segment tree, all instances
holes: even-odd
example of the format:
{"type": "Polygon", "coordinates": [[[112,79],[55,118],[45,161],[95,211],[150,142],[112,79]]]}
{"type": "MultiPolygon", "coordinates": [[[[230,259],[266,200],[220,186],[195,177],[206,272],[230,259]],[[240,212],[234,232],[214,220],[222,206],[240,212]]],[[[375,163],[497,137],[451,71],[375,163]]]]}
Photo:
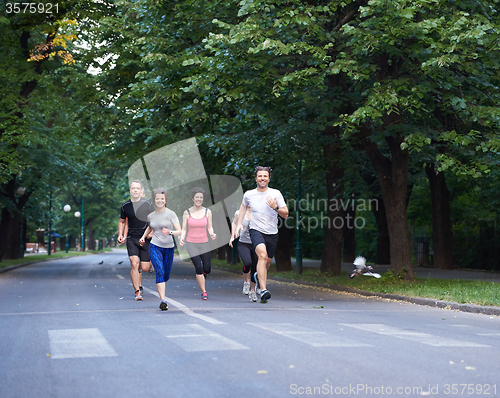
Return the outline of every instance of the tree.
{"type": "Polygon", "coordinates": [[[76,21],[84,20],[89,23],[106,11],[107,3],[102,1],[97,5],[83,4],[78,1],[66,1],[50,12],[24,13],[7,13],[4,5],[0,19],[0,32],[3,42],[1,49],[0,66],[4,72],[1,77],[2,101],[0,120],[0,198],[2,209],[0,228],[0,258],[18,258],[19,249],[21,213],[35,191],[42,189],[50,192],[88,172],[85,166],[87,153],[81,151],[80,145],[87,140],[90,132],[79,130],[78,116],[82,107],[79,90],[91,83],[75,61],[77,54],[74,47],[78,25],[76,21]],[[17,193],[19,188],[25,188],[23,196],[17,193]]]}

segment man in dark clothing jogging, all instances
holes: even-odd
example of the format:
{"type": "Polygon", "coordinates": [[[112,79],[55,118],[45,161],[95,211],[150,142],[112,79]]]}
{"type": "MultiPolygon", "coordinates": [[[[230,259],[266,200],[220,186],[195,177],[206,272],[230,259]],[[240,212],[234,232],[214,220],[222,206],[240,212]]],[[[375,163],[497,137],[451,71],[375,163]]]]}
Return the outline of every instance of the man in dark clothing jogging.
{"type": "Polygon", "coordinates": [[[119,244],[127,243],[127,249],[131,265],[131,269],[130,274],[135,293],[135,300],[142,300],[142,276],[139,271],[140,268],[146,272],[150,269],[151,265],[148,251],[150,239],[147,239],[144,245],[140,245],[139,241],[147,227],[147,216],[151,213],[155,211],[153,204],[148,200],[142,197],[143,189],[142,184],[139,180],[134,180],[129,185],[130,189],[131,199],[124,203],[121,208],[117,240],[119,244]],[[126,237],[124,235],[125,225],[128,221],[128,233],[126,237]]]}

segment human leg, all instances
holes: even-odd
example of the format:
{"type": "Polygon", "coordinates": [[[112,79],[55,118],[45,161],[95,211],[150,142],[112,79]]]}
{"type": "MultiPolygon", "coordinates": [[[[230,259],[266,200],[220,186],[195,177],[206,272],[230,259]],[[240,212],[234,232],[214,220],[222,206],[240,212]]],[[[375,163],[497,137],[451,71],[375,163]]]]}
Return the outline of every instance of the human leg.
{"type": "Polygon", "coordinates": [[[244,280],[243,289],[243,294],[249,294],[251,286],[250,279],[250,275],[252,267],[252,253],[255,253],[252,245],[247,243],[239,242],[238,245],[238,252],[241,259],[243,263],[243,276],[244,280]]]}
{"type": "Polygon", "coordinates": [[[267,282],[268,259],[267,254],[266,245],[263,243],[261,243],[256,246],[255,251],[257,255],[258,259],[256,270],[257,273],[259,286],[261,290],[266,290],[267,282]]]}
{"type": "Polygon", "coordinates": [[[195,268],[196,280],[198,284],[202,293],[206,293],[205,284],[205,278],[203,274],[203,270],[202,259],[199,251],[196,245],[192,243],[188,242],[186,244],[186,248],[193,264],[195,268]]]}

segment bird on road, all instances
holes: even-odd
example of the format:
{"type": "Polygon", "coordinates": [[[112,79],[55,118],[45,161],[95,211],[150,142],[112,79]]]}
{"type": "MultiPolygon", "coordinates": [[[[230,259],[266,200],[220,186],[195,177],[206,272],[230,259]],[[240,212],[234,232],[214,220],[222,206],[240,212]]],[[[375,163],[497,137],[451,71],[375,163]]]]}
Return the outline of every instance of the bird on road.
{"type": "Polygon", "coordinates": [[[353,263],[355,267],[353,271],[350,273],[349,278],[352,279],[356,276],[359,275],[372,276],[376,278],[380,278],[381,276],[380,274],[371,272],[374,269],[370,266],[366,266],[366,260],[363,256],[358,256],[353,263]]]}
{"type": "Polygon", "coordinates": [[[97,264],[103,264],[103,261],[102,261],[97,264]]]}

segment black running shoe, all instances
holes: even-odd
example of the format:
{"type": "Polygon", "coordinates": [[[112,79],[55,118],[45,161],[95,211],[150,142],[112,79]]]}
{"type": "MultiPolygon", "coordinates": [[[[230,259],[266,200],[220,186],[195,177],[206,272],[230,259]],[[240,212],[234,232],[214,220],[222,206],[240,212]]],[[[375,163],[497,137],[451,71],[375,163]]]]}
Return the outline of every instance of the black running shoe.
{"type": "Polygon", "coordinates": [[[159,306],[159,308],[163,311],[168,310],[168,305],[166,301],[164,300],[162,300],[159,306]]]}
{"type": "Polygon", "coordinates": [[[265,289],[261,291],[261,303],[266,303],[271,297],[271,293],[266,289],[265,289]]]}
{"type": "Polygon", "coordinates": [[[141,296],[143,296],[143,292],[144,290],[142,286],[140,286],[139,289],[141,296]]]}

